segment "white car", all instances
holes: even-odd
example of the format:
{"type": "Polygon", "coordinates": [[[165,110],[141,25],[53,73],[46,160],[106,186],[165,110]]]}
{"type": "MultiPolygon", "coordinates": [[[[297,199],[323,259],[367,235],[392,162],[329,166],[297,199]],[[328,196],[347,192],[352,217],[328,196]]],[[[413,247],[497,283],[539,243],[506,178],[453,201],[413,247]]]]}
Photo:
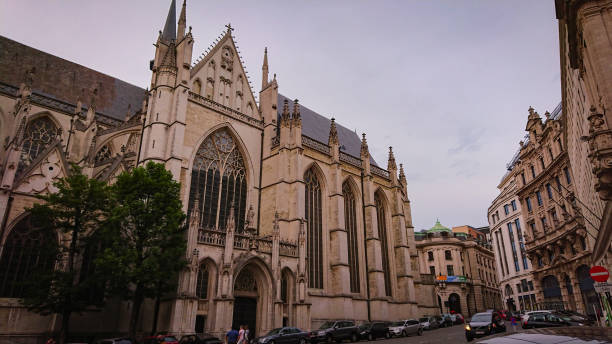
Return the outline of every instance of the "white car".
{"type": "Polygon", "coordinates": [[[404,337],[409,335],[414,334],[422,335],[423,329],[421,325],[418,320],[414,319],[410,319],[408,320],[402,320],[392,323],[389,327],[389,333],[393,336],[404,336],[404,337]]]}
{"type": "Polygon", "coordinates": [[[525,314],[521,315],[521,323],[523,323],[527,320],[530,315],[539,314],[545,314],[550,313],[553,311],[551,310],[540,310],[536,311],[533,311],[525,312],[525,314]]]}

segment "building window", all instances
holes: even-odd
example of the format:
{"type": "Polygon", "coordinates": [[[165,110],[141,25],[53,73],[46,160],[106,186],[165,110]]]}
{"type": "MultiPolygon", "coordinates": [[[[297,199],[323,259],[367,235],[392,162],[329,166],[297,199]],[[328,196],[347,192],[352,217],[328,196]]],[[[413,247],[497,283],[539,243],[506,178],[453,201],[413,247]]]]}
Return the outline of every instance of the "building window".
{"type": "Polygon", "coordinates": [[[17,174],[18,174],[31,164],[46,148],[56,140],[59,139],[60,131],[49,117],[39,117],[28,124],[24,135],[21,150],[20,161],[18,167],[17,174]]]}
{"type": "Polygon", "coordinates": [[[358,262],[359,258],[358,243],[357,235],[358,235],[356,219],[356,200],[348,182],[344,182],[343,185],[344,211],[345,221],[345,225],[347,232],[347,238],[348,256],[350,279],[350,286],[351,292],[356,293],[360,292],[359,266],[358,262]]]}
{"type": "Polygon", "coordinates": [[[560,192],[561,192],[561,184],[560,179],[558,175],[557,174],[554,178],[557,185],[557,191],[560,192]]]}
{"type": "Polygon", "coordinates": [[[448,260],[452,260],[451,250],[450,252],[450,250],[446,250],[445,253],[445,259],[448,260]]]}
{"type": "Polygon", "coordinates": [[[517,251],[512,228],[512,224],[511,222],[507,224],[508,232],[509,235],[513,258],[516,273],[517,272],[519,272],[520,268],[519,269],[519,264],[517,251]]]}
{"type": "Polygon", "coordinates": [[[537,232],[537,231],[536,227],[535,222],[530,222],[529,224],[532,234],[533,238],[535,239],[537,232]]]}
{"type": "Polygon", "coordinates": [[[532,210],[532,206],[530,197],[527,197],[526,199],[526,203],[528,211],[531,212],[532,210]]]}
{"type": "Polygon", "coordinates": [[[516,201],[514,200],[511,201],[511,206],[513,211],[516,211],[517,209],[516,201]]]}
{"type": "Polygon", "coordinates": [[[541,164],[542,170],[546,169],[545,168],[544,160],[543,157],[540,157],[539,160],[541,164]]]}
{"type": "Polygon", "coordinates": [[[565,175],[567,184],[571,184],[571,178],[569,170],[566,166],[563,170],[565,175]]]}
{"type": "Polygon", "coordinates": [[[523,265],[523,269],[526,270],[528,269],[528,265],[527,260],[525,247],[524,243],[524,239],[521,228],[519,219],[515,219],[515,225],[519,242],[519,246],[521,254],[521,257],[523,265]]]}
{"type": "Polygon", "coordinates": [[[547,147],[548,152],[550,157],[551,163],[554,159],[554,157],[552,151],[550,147],[547,147]]]}
{"type": "Polygon", "coordinates": [[[434,259],[433,252],[430,251],[426,253],[428,253],[428,261],[433,261],[434,259]]]}
{"type": "Polygon", "coordinates": [[[434,266],[430,266],[429,268],[430,272],[430,274],[435,275],[436,275],[435,271],[435,267],[434,266]]]}
{"type": "Polygon", "coordinates": [[[507,204],[503,206],[505,215],[508,215],[509,213],[509,205],[507,204]]]}
{"type": "Polygon", "coordinates": [[[47,231],[41,230],[32,226],[29,215],[21,220],[14,227],[9,234],[0,258],[0,297],[7,298],[18,298],[23,297],[24,291],[23,283],[34,277],[33,273],[45,270],[49,271],[54,268],[56,256],[56,251],[53,246],[46,243],[56,242],[55,236],[47,231]]]}
{"type": "Polygon", "coordinates": [[[558,219],[557,214],[555,209],[553,209],[550,211],[551,217],[552,217],[554,221],[558,221],[558,219]]]}
{"type": "Polygon", "coordinates": [[[537,259],[539,268],[540,267],[544,266],[543,265],[543,260],[541,256],[538,256],[537,259]]]}
{"type": "Polygon", "coordinates": [[[559,151],[562,152],[563,150],[563,148],[560,138],[557,138],[556,141],[558,145],[559,151]]]}
{"type": "Polygon", "coordinates": [[[536,176],[535,169],[533,165],[531,165],[530,168],[532,176],[532,178],[534,178],[535,180],[536,176]]]}
{"type": "Polygon", "coordinates": [[[541,220],[541,222],[543,229],[544,232],[547,232],[547,228],[548,226],[546,217],[542,217],[541,220]]]}
{"type": "Polygon", "coordinates": [[[191,184],[188,211],[188,217],[195,205],[199,207],[200,217],[200,226],[207,229],[220,230],[226,230],[227,220],[233,207],[236,230],[243,231],[245,218],[247,189],[246,176],[246,170],[243,158],[231,134],[225,129],[220,129],[205,139],[196,152],[195,162],[192,169],[191,184]]]}
{"type": "Polygon", "coordinates": [[[309,277],[309,288],[323,289],[323,260],[322,213],[322,209],[321,186],[315,173],[311,167],[304,175],[305,189],[305,212],[308,229],[308,238],[307,242],[309,277]]]}
{"type": "MultiPolygon", "coordinates": [[[[502,235],[501,230],[499,231],[496,232],[498,244],[500,241],[501,243],[503,255],[500,251],[500,255],[501,259],[505,262],[503,267],[502,265],[502,275],[504,271],[504,267],[505,267],[505,274],[509,274],[509,272],[506,254],[505,246],[503,238],[503,233],[502,235]]],[[[499,245],[498,247],[498,252],[499,250],[499,245]]]]}
{"type": "Polygon", "coordinates": [[[447,275],[452,276],[454,276],[454,269],[453,265],[447,265],[447,275]]]}
{"type": "Polygon", "coordinates": [[[547,194],[549,199],[553,199],[552,188],[549,182],[548,184],[547,182],[546,186],[547,194]]]}
{"type": "Polygon", "coordinates": [[[527,284],[528,282],[529,291],[533,291],[534,290],[533,283],[532,281],[528,281],[527,284]]]}
{"type": "Polygon", "coordinates": [[[523,173],[521,173],[522,183],[524,186],[526,183],[525,174],[523,173]]]}
{"type": "Polygon", "coordinates": [[[582,250],[586,250],[587,249],[587,245],[586,241],[584,237],[580,237],[581,244],[582,248],[582,250]]]}
{"type": "Polygon", "coordinates": [[[208,266],[205,264],[201,264],[198,271],[196,289],[196,296],[201,299],[207,299],[208,284],[209,278],[209,273],[208,266]]]}
{"type": "Polygon", "coordinates": [[[538,205],[538,206],[542,206],[543,203],[540,191],[538,191],[540,190],[536,191],[536,197],[538,205]]]}
{"type": "Polygon", "coordinates": [[[382,265],[385,283],[385,291],[387,296],[392,296],[390,271],[388,246],[386,224],[385,208],[381,197],[378,192],[375,195],[375,201],[377,213],[378,233],[381,245],[382,257],[382,265]]]}

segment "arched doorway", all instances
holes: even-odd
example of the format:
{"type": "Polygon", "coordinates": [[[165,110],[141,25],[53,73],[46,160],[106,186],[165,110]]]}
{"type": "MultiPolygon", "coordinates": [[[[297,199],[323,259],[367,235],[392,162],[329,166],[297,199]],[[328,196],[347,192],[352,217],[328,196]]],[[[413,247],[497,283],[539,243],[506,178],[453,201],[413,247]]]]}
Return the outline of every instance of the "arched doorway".
{"type": "Polygon", "coordinates": [[[458,294],[454,293],[451,293],[448,300],[449,308],[449,312],[452,313],[461,313],[461,309],[460,298],[458,294]]]}
{"type": "Polygon", "coordinates": [[[233,308],[232,327],[237,329],[242,325],[248,325],[250,332],[250,338],[253,338],[272,329],[274,318],[273,300],[275,299],[275,282],[272,281],[270,270],[266,264],[258,258],[251,258],[243,264],[238,263],[237,272],[234,278],[234,284],[233,293],[234,301],[233,308]]]}
{"type": "Polygon", "coordinates": [[[590,317],[595,318],[595,312],[601,314],[601,310],[599,301],[598,296],[594,289],[594,281],[591,279],[588,266],[584,265],[578,267],[576,271],[576,276],[578,281],[582,299],[583,303],[585,307],[585,314],[590,317]]]}
{"type": "Polygon", "coordinates": [[[544,309],[549,309],[560,310],[564,309],[563,301],[562,297],[561,290],[559,283],[556,277],[551,275],[547,275],[542,280],[542,285],[544,297],[544,309]]]}
{"type": "Polygon", "coordinates": [[[253,271],[248,267],[240,272],[234,284],[234,306],[232,327],[238,329],[240,326],[247,325],[252,333],[257,327],[257,310],[258,288],[257,283],[253,275],[253,271]]]}

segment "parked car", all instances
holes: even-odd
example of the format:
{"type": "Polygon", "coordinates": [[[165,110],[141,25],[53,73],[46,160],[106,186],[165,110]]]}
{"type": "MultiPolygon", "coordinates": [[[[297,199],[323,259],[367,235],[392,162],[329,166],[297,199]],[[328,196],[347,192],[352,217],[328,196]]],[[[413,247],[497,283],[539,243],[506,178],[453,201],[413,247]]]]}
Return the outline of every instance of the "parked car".
{"type": "Polygon", "coordinates": [[[359,335],[360,339],[366,339],[370,341],[374,340],[378,338],[391,338],[390,327],[390,323],[386,322],[372,322],[370,323],[365,323],[359,326],[359,335]]]}
{"type": "Polygon", "coordinates": [[[470,321],[465,327],[465,333],[467,341],[473,340],[474,338],[488,335],[499,332],[505,332],[506,330],[505,322],[502,319],[498,312],[491,313],[478,313],[473,316],[470,321]]]}
{"type": "Polygon", "coordinates": [[[178,340],[174,336],[162,334],[157,335],[144,338],[143,343],[144,344],[179,344],[178,340]]]}
{"type": "Polygon", "coordinates": [[[294,327],[285,327],[281,328],[277,328],[270,331],[265,335],[255,339],[255,343],[268,344],[306,344],[310,337],[310,333],[299,329],[294,327]]]}
{"type": "Polygon", "coordinates": [[[353,321],[347,320],[340,320],[338,321],[328,321],[321,325],[319,329],[312,332],[310,338],[311,343],[339,341],[348,339],[355,343],[359,338],[359,332],[357,327],[353,321]]]}
{"type": "Polygon", "coordinates": [[[136,344],[135,340],[125,337],[120,337],[119,338],[101,339],[94,342],[97,344],[136,344]]]}
{"type": "Polygon", "coordinates": [[[222,344],[222,341],[218,338],[210,334],[204,333],[200,333],[196,334],[189,334],[183,335],[179,341],[179,344],[222,344]]]}
{"type": "Polygon", "coordinates": [[[572,324],[570,322],[565,320],[559,316],[552,313],[539,313],[537,314],[529,315],[527,319],[523,321],[522,327],[526,329],[531,328],[556,327],[569,326],[572,324]]]}
{"type": "Polygon", "coordinates": [[[450,314],[446,313],[441,315],[441,322],[440,327],[452,327],[454,323],[456,317],[450,314]]]}
{"type": "Polygon", "coordinates": [[[431,330],[439,328],[441,324],[441,318],[437,316],[427,316],[419,319],[419,321],[424,330],[431,330]]]}
{"type": "Polygon", "coordinates": [[[422,335],[423,329],[418,320],[412,319],[408,320],[402,320],[391,324],[389,330],[392,336],[406,336],[414,334],[422,335]]]}
{"type": "Polygon", "coordinates": [[[580,344],[597,344],[610,343],[612,336],[612,328],[583,326],[584,327],[567,327],[540,329],[533,329],[516,333],[488,338],[478,341],[477,344],[537,344],[563,343],[580,344]]]}
{"type": "Polygon", "coordinates": [[[521,322],[524,322],[528,317],[528,316],[536,314],[545,314],[550,313],[553,311],[551,310],[538,310],[536,311],[529,311],[524,313],[521,318],[521,322]]]}

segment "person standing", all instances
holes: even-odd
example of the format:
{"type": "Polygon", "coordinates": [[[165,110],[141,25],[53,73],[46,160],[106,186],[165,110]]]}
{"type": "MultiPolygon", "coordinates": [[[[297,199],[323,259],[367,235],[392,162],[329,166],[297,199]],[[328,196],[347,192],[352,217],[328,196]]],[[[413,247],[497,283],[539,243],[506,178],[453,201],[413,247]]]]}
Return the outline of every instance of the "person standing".
{"type": "Polygon", "coordinates": [[[250,340],[250,333],[248,325],[244,325],[244,344],[248,344],[250,340]]]}
{"type": "Polygon", "coordinates": [[[245,344],[244,339],[245,330],[244,329],[244,325],[240,325],[240,329],[238,335],[238,339],[237,344],[245,344]]]}
{"type": "Polygon", "coordinates": [[[226,343],[229,344],[237,344],[238,336],[239,336],[239,332],[237,331],[232,327],[228,332],[226,335],[226,343]]]}
{"type": "Polygon", "coordinates": [[[513,331],[513,332],[517,332],[517,320],[515,316],[514,317],[514,313],[511,317],[511,324],[513,331]]]}

